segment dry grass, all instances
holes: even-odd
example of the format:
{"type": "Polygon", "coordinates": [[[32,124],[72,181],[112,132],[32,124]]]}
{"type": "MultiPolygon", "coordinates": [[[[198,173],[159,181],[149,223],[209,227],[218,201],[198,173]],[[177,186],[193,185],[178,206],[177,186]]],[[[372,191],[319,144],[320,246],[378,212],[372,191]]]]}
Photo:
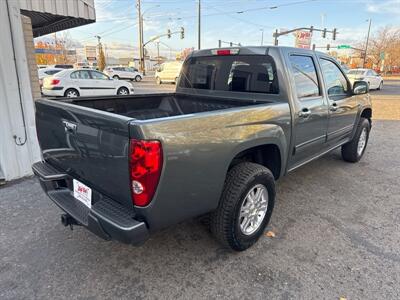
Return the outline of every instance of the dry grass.
{"type": "Polygon", "coordinates": [[[372,96],[373,115],[373,119],[378,120],[400,120],[400,95],[395,95],[391,96],[372,96]]]}

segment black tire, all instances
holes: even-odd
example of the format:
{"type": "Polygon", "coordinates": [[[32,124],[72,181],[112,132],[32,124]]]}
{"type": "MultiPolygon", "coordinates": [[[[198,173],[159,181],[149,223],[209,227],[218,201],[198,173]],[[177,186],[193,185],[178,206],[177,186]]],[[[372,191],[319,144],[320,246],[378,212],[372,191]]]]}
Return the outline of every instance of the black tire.
{"type": "Polygon", "coordinates": [[[357,127],[356,132],[352,140],[342,146],[341,151],[343,160],[354,163],[359,161],[363,155],[366,149],[369,137],[370,128],[370,124],[369,120],[365,118],[361,118],[357,127]],[[358,148],[361,134],[364,131],[362,130],[366,130],[366,136],[365,143],[361,151],[360,152],[358,148]]]}
{"type": "Polygon", "coordinates": [[[381,81],[379,87],[378,86],[377,90],[381,90],[383,86],[383,81],[381,81]]]}
{"type": "Polygon", "coordinates": [[[125,87],[120,87],[117,92],[117,95],[129,95],[129,90],[125,87]]]}
{"type": "Polygon", "coordinates": [[[118,80],[120,80],[120,77],[117,75],[115,75],[111,78],[118,80]]]}
{"type": "Polygon", "coordinates": [[[161,85],[162,82],[160,78],[158,77],[156,77],[156,83],[159,85],[161,85]]]}
{"type": "Polygon", "coordinates": [[[66,90],[64,94],[64,97],[71,98],[75,98],[80,96],[79,91],[73,88],[70,88],[66,90]],[[73,96],[74,95],[76,96],[73,96]]]}
{"type": "Polygon", "coordinates": [[[175,80],[174,84],[177,85],[179,77],[176,77],[175,80]]]}
{"type": "Polygon", "coordinates": [[[140,75],[136,75],[135,77],[135,81],[138,82],[139,82],[143,79],[142,78],[140,75]]]}
{"type": "Polygon", "coordinates": [[[252,246],[260,237],[263,233],[270,219],[273,210],[275,198],[275,182],[274,177],[270,170],[261,165],[245,162],[234,166],[228,173],[218,207],[215,211],[211,213],[210,220],[210,227],[211,231],[218,241],[236,251],[242,251],[252,246]],[[267,209],[262,221],[253,233],[249,234],[244,234],[240,226],[240,211],[248,193],[257,186],[263,185],[266,189],[268,196],[267,209]]]}

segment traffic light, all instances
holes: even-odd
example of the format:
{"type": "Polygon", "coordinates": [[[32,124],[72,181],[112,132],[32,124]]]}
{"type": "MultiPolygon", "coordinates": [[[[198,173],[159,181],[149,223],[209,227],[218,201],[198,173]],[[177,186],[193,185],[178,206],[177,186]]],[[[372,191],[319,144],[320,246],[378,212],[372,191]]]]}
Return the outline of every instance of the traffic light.
{"type": "Polygon", "coordinates": [[[169,28],[167,31],[167,37],[170,38],[171,38],[171,31],[169,28]]]}
{"type": "Polygon", "coordinates": [[[322,37],[325,38],[326,38],[327,29],[325,27],[322,33],[322,37]]]}
{"type": "Polygon", "coordinates": [[[336,38],[337,33],[337,29],[335,28],[334,28],[333,32],[333,36],[332,39],[335,40],[336,38]]]}
{"type": "Polygon", "coordinates": [[[327,48],[326,48],[328,52],[330,49],[330,44],[327,44],[327,48]]]}
{"type": "Polygon", "coordinates": [[[180,38],[183,39],[184,39],[184,27],[181,27],[181,31],[180,34],[181,34],[180,38]]]}

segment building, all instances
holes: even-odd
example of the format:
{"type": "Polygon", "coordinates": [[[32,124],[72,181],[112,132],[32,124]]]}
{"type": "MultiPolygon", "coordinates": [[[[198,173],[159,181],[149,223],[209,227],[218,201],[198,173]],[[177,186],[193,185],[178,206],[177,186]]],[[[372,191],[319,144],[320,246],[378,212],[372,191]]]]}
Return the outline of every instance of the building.
{"type": "Polygon", "coordinates": [[[40,160],[40,151],[36,136],[34,99],[40,98],[40,93],[34,47],[33,38],[43,35],[95,22],[95,15],[94,0],[70,0],[66,1],[52,0],[1,0],[0,5],[0,127],[0,183],[32,174],[31,165],[36,161],[40,160]]]}

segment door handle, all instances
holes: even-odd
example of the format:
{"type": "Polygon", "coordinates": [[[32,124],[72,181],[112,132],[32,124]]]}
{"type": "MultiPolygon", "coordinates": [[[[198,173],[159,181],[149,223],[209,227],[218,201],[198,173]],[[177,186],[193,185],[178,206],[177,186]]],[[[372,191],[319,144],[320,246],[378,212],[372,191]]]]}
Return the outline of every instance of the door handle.
{"type": "Polygon", "coordinates": [[[307,108],[304,108],[298,113],[299,117],[306,118],[307,118],[311,115],[311,111],[307,108]]]}
{"type": "Polygon", "coordinates": [[[334,102],[330,105],[330,111],[336,111],[338,107],[337,108],[337,104],[338,103],[334,102]]]}

